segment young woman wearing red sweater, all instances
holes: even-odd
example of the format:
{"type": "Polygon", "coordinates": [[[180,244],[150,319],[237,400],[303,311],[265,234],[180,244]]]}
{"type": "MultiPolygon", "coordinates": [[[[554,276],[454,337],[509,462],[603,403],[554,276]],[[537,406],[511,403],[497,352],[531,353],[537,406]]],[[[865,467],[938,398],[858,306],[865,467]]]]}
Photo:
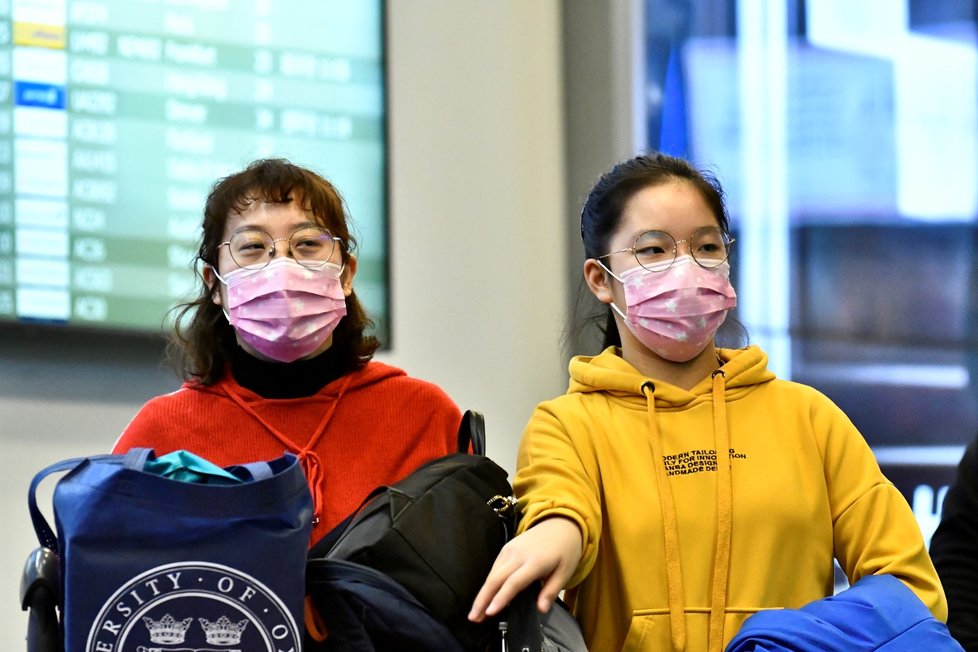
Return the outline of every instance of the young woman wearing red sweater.
{"type": "Polygon", "coordinates": [[[135,416],[113,448],[116,453],[137,446],[153,448],[158,456],[182,448],[223,466],[279,457],[285,450],[299,455],[313,492],[315,512],[311,546],[360,504],[372,488],[401,479],[424,461],[455,451],[461,413],[449,397],[436,386],[407,376],[402,370],[370,360],[380,342],[364,333],[370,322],[352,287],[357,260],[343,200],[334,186],[316,173],[283,160],[260,160],[214,184],[204,210],[202,239],[197,258],[199,295],[177,311],[170,353],[185,381],[178,391],[151,399],[135,416]]]}

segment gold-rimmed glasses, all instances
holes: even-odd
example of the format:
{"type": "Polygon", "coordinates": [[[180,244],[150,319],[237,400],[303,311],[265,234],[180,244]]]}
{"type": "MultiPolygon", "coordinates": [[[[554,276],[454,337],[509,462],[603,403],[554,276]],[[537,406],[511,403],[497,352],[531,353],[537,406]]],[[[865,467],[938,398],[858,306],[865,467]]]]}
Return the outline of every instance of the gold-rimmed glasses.
{"type": "Polygon", "coordinates": [[[705,268],[715,268],[727,260],[734,239],[717,226],[700,227],[688,238],[677,240],[670,234],[664,231],[652,230],[640,233],[631,247],[618,250],[598,257],[599,260],[621,253],[632,253],[639,265],[650,271],[661,272],[670,268],[678,255],[680,243],[687,243],[690,255],[697,264],[705,268]]]}
{"type": "Polygon", "coordinates": [[[307,226],[296,230],[287,238],[274,238],[264,230],[255,228],[246,228],[233,233],[228,241],[222,242],[219,246],[228,246],[232,260],[240,267],[247,269],[259,269],[267,266],[274,256],[277,242],[284,241],[288,243],[289,255],[299,264],[308,268],[317,268],[329,261],[340,238],[332,235],[325,227],[307,226]]]}

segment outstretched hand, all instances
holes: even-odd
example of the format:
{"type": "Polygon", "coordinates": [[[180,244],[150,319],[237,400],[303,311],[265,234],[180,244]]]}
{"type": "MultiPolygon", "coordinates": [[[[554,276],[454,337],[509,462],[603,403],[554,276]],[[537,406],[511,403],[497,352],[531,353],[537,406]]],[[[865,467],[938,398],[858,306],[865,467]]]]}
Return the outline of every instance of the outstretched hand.
{"type": "Polygon", "coordinates": [[[567,581],[571,576],[581,558],[583,543],[581,530],[574,521],[566,517],[556,516],[541,521],[510,541],[502,548],[474,602],[468,617],[470,621],[481,622],[488,616],[494,616],[501,612],[517,594],[536,580],[541,580],[542,588],[537,600],[537,608],[542,613],[546,613],[567,581]]]}

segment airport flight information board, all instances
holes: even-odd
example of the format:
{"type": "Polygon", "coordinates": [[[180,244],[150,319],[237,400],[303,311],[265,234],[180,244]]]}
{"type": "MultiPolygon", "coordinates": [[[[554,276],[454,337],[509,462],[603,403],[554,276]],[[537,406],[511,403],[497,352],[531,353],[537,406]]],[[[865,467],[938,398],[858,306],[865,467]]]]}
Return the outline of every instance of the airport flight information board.
{"type": "Polygon", "coordinates": [[[138,331],[159,331],[171,306],[189,297],[195,289],[191,262],[197,250],[204,199],[216,179],[241,169],[256,158],[283,157],[317,171],[334,183],[346,199],[359,243],[356,289],[383,337],[387,321],[386,230],[386,147],[382,1],[375,0],[0,0],[0,321],[45,322],[138,331]]]}

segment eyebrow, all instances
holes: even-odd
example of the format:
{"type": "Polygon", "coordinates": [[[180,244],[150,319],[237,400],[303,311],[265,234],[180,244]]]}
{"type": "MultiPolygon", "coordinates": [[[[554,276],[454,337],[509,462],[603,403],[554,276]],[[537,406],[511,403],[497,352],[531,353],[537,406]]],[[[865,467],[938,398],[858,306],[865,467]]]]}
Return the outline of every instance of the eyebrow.
{"type": "MultiPolygon", "coordinates": [[[[648,232],[658,232],[665,233],[674,239],[679,240],[686,239],[682,238],[677,239],[674,234],[664,229],[658,229],[654,228],[652,229],[643,229],[635,231],[631,236],[633,240],[648,232]]],[[[686,238],[691,237],[693,234],[701,229],[713,227],[723,231],[723,229],[717,224],[703,224],[698,226],[693,227],[686,236],[686,238]]]]}
{"type": "MultiPolygon", "coordinates": [[[[309,227],[327,228],[315,221],[307,220],[302,222],[293,222],[289,228],[291,234],[298,230],[309,227]]],[[[264,231],[268,231],[261,226],[254,224],[244,224],[230,233],[231,235],[250,230],[264,231]]]]}

